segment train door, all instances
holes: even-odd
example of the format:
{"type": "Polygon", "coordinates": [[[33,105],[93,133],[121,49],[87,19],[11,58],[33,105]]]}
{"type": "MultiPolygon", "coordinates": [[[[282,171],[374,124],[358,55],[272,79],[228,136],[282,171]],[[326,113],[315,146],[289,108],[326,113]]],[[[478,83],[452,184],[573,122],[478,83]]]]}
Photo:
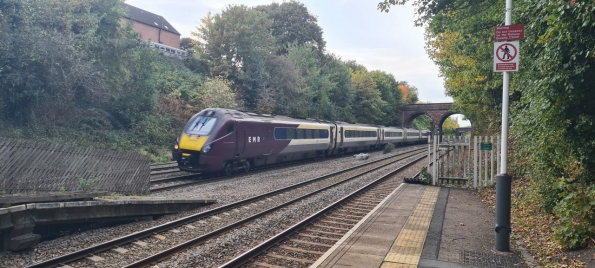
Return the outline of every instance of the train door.
{"type": "Polygon", "coordinates": [[[234,121],[230,121],[223,126],[221,130],[218,134],[218,138],[217,143],[217,147],[216,151],[220,154],[225,156],[225,160],[233,157],[237,149],[237,144],[236,146],[237,138],[236,124],[234,121]]]}
{"type": "Polygon", "coordinates": [[[408,131],[407,129],[403,129],[403,144],[407,144],[408,140],[408,131]]]}
{"type": "Polygon", "coordinates": [[[236,157],[240,157],[244,154],[246,143],[246,131],[241,124],[241,122],[238,122],[236,126],[237,133],[236,134],[236,145],[237,143],[236,151],[234,155],[236,157]]]}
{"type": "Polygon", "coordinates": [[[338,133],[337,132],[337,137],[339,145],[338,148],[342,148],[343,146],[343,134],[344,130],[343,127],[340,127],[338,133]]]}
{"type": "Polygon", "coordinates": [[[335,131],[335,127],[331,126],[330,129],[330,134],[329,132],[330,138],[330,142],[329,149],[332,151],[336,147],[336,143],[335,136],[336,135],[335,131]]]}

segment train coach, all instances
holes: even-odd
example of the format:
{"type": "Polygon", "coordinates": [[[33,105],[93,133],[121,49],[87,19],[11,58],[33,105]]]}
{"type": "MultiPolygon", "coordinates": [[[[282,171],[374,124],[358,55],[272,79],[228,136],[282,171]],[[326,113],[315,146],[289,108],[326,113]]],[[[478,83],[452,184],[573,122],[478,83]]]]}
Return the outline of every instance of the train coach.
{"type": "Polygon", "coordinates": [[[188,122],[177,140],[172,153],[173,160],[177,162],[180,169],[188,172],[207,173],[222,172],[228,175],[241,171],[247,172],[253,167],[312,158],[320,158],[382,148],[386,143],[403,144],[423,143],[428,138],[423,136],[422,131],[413,129],[379,127],[371,125],[308,119],[300,119],[287,117],[248,113],[229,109],[209,108],[194,115],[188,122]]]}

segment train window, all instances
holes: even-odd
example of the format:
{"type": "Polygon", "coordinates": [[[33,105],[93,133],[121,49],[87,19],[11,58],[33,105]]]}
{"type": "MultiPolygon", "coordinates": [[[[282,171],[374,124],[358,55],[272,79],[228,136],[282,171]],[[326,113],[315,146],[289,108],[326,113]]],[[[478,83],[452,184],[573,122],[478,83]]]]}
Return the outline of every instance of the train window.
{"type": "Polygon", "coordinates": [[[197,116],[189,121],[185,128],[184,132],[191,135],[196,135],[200,136],[207,135],[210,133],[214,126],[217,120],[216,118],[211,117],[197,116]]]}
{"type": "Polygon", "coordinates": [[[227,134],[232,133],[234,130],[234,125],[233,123],[229,125],[227,129],[227,134]]]}
{"type": "Polygon", "coordinates": [[[321,130],[313,130],[313,138],[317,139],[320,138],[320,134],[321,130]]]}
{"type": "Polygon", "coordinates": [[[320,138],[329,138],[329,131],[327,130],[322,130],[318,131],[320,132],[320,138]]]}
{"type": "Polygon", "coordinates": [[[287,129],[287,138],[290,139],[295,139],[297,135],[296,134],[296,129],[287,129]]]}
{"type": "Polygon", "coordinates": [[[276,140],[284,140],[288,139],[288,129],[286,128],[275,128],[274,132],[274,136],[276,140]]]}
{"type": "Polygon", "coordinates": [[[305,134],[303,129],[297,129],[297,137],[295,138],[299,139],[303,139],[305,138],[305,134]]]}
{"type": "Polygon", "coordinates": [[[312,135],[313,130],[307,129],[303,130],[305,131],[305,138],[308,139],[312,139],[313,137],[313,133],[312,135]]]}

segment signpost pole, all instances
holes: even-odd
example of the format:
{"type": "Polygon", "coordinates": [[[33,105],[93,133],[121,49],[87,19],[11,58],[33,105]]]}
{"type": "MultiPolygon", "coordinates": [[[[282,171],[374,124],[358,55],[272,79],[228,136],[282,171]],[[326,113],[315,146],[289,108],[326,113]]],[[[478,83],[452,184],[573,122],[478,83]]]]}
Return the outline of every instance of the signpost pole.
{"type": "MultiPolygon", "coordinates": [[[[496,243],[496,250],[501,251],[509,251],[509,247],[511,227],[511,222],[510,218],[511,210],[511,178],[507,173],[507,152],[508,130],[509,93],[510,73],[506,70],[503,74],[503,91],[502,114],[502,121],[501,160],[501,168],[500,173],[497,177],[496,192],[496,215],[495,219],[496,243]]],[[[505,25],[511,25],[512,19],[512,0],[506,0],[506,6],[505,25]]]]}

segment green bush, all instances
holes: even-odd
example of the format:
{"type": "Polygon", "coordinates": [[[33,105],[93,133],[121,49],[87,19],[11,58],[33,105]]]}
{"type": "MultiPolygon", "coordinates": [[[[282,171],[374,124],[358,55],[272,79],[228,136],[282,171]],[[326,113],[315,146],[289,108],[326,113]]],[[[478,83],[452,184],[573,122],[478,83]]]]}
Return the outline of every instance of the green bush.
{"type": "Polygon", "coordinates": [[[558,219],[554,228],[554,238],[564,247],[568,249],[575,249],[587,246],[589,242],[589,238],[595,235],[595,187],[591,185],[586,185],[582,183],[576,183],[570,184],[563,179],[556,184],[555,188],[564,189],[564,193],[569,193],[554,207],[554,213],[558,219]]]}
{"type": "Polygon", "coordinates": [[[428,172],[427,167],[423,166],[420,172],[420,176],[423,183],[424,184],[429,184],[432,178],[432,175],[428,172]]]}
{"type": "Polygon", "coordinates": [[[79,181],[79,186],[80,190],[85,191],[83,192],[88,192],[96,190],[96,186],[100,179],[101,178],[94,177],[96,178],[80,178],[79,181]]]}
{"type": "Polygon", "coordinates": [[[385,154],[392,152],[392,150],[396,149],[395,148],[395,145],[391,143],[389,143],[385,145],[383,152],[385,154]]]}

